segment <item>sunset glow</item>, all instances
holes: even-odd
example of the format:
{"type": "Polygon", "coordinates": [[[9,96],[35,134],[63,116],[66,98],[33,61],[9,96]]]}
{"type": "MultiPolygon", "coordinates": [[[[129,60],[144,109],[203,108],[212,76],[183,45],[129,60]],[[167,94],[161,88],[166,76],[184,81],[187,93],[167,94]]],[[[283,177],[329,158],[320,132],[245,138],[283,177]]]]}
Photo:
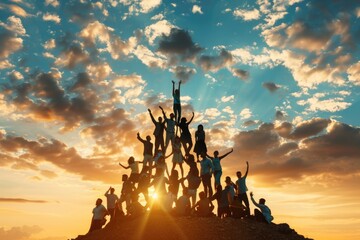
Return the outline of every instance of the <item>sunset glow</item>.
{"type": "MultiPolygon", "coordinates": [[[[263,197],[272,211],[275,223],[287,223],[300,234],[317,240],[360,239],[360,127],[360,6],[357,0],[258,0],[254,1],[200,0],[167,1],[157,0],[43,0],[4,0],[0,5],[0,240],[61,240],[73,238],[88,231],[96,198],[102,198],[106,202],[104,194],[110,185],[115,188],[115,194],[120,195],[122,185],[121,174],[130,174],[130,169],[120,168],[119,163],[126,164],[130,155],[139,161],[143,161],[143,144],[136,139],[138,131],[144,139],[148,134],[154,143],[154,127],[148,112],[150,108],[155,118],[162,117],[161,105],[168,117],[173,110],[172,81],[177,85],[181,79],[181,96],[182,116],[190,120],[194,111],[194,118],[189,126],[193,139],[198,125],[204,125],[207,149],[210,156],[217,149],[221,156],[233,148],[234,152],[222,160],[222,185],[227,175],[236,182],[236,171],[246,171],[246,160],[250,164],[247,185],[257,199],[263,197]]],[[[171,157],[166,159],[168,169],[172,167],[171,157]]],[[[160,200],[151,187],[152,199],[160,200]]],[[[185,176],[190,169],[184,164],[185,176]]],[[[169,146],[166,156],[172,151],[169,146]]],[[[143,195],[139,202],[144,203],[143,195]]]]}

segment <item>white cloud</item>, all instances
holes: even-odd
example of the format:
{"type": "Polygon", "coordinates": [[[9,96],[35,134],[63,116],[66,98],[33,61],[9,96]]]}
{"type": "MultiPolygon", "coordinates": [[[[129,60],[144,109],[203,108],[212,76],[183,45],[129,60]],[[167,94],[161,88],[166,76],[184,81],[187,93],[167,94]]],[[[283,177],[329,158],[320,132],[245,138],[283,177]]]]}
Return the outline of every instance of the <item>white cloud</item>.
{"type": "Polygon", "coordinates": [[[10,63],[7,59],[1,59],[0,62],[0,70],[8,68],[10,68],[14,67],[14,65],[10,63]]]}
{"type": "Polygon", "coordinates": [[[45,4],[46,6],[50,5],[54,7],[58,7],[60,5],[58,0],[45,0],[45,4]]]}
{"type": "Polygon", "coordinates": [[[48,39],[50,40],[46,41],[44,45],[43,45],[45,49],[52,49],[56,47],[56,44],[55,39],[48,39]]]}
{"type": "Polygon", "coordinates": [[[233,15],[236,17],[242,18],[245,22],[246,21],[256,20],[260,18],[260,14],[259,10],[255,9],[251,10],[237,9],[235,11],[234,9],[233,15]]]}
{"type": "Polygon", "coordinates": [[[151,11],[160,5],[162,1],[160,0],[142,0],[140,1],[141,11],[143,13],[147,13],[151,11]]]}
{"type": "Polygon", "coordinates": [[[43,15],[43,20],[46,21],[52,21],[58,24],[62,21],[61,20],[59,16],[55,14],[53,14],[47,13],[43,15]]]}
{"type": "Polygon", "coordinates": [[[308,105],[307,106],[306,111],[315,112],[319,111],[330,112],[335,112],[343,110],[351,106],[351,103],[346,102],[345,103],[344,98],[340,97],[333,98],[321,100],[320,98],[322,98],[326,96],[325,94],[320,93],[313,95],[313,97],[306,100],[299,100],[297,103],[302,106],[308,105]]]}
{"type": "Polygon", "coordinates": [[[164,19],[164,15],[161,13],[160,13],[156,15],[151,18],[151,20],[160,20],[164,19]]]}
{"type": "Polygon", "coordinates": [[[160,36],[162,36],[162,34],[169,35],[172,28],[176,27],[166,20],[161,20],[157,22],[146,27],[144,31],[144,33],[148,40],[151,45],[153,45],[156,38],[160,36]]]}
{"type": "Polygon", "coordinates": [[[245,108],[239,113],[241,114],[239,114],[242,120],[247,119],[248,119],[253,116],[251,110],[249,108],[245,108]]]}
{"type": "Polygon", "coordinates": [[[234,100],[234,95],[229,95],[231,96],[225,96],[221,97],[221,101],[225,103],[226,102],[233,102],[234,100]]]}
{"type": "Polygon", "coordinates": [[[149,49],[146,47],[142,45],[138,45],[136,49],[134,50],[134,54],[141,62],[147,66],[152,67],[158,67],[164,69],[166,66],[166,59],[163,58],[159,56],[154,53],[149,49]]]}
{"type": "Polygon", "coordinates": [[[192,13],[194,14],[199,13],[199,14],[203,14],[201,7],[197,5],[193,5],[192,9],[192,13]]]}
{"type": "Polygon", "coordinates": [[[10,75],[12,79],[16,80],[20,80],[24,78],[22,74],[19,72],[15,70],[14,70],[8,75],[10,75]]]}
{"type": "Polygon", "coordinates": [[[143,80],[141,75],[133,74],[129,75],[120,75],[113,79],[112,82],[113,82],[115,87],[128,88],[133,88],[137,86],[146,84],[147,83],[143,80]]]}
{"type": "Polygon", "coordinates": [[[358,62],[349,67],[347,71],[348,77],[348,79],[354,83],[356,85],[360,85],[360,61],[358,61],[358,62]]]}
{"type": "Polygon", "coordinates": [[[205,110],[205,118],[211,119],[215,119],[216,117],[221,115],[221,112],[216,108],[209,108],[205,110]]]}
{"type": "Polygon", "coordinates": [[[16,34],[21,35],[26,35],[26,31],[22,24],[22,23],[21,19],[14,16],[9,16],[7,20],[7,24],[0,22],[0,26],[2,26],[8,30],[16,34]]]}

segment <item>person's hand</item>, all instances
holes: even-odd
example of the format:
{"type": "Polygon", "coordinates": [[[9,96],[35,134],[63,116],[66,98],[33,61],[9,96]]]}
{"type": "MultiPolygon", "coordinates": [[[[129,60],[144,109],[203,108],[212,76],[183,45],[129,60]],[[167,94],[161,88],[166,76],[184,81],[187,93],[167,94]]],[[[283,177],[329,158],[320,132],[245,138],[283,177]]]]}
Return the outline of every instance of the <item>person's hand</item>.
{"type": "Polygon", "coordinates": [[[137,135],[139,138],[140,135],[138,131],[137,135]]]}
{"type": "Polygon", "coordinates": [[[175,84],[175,83],[172,79],[172,83],[175,84]]]}
{"type": "Polygon", "coordinates": [[[148,109],[148,112],[151,113],[151,111],[152,110],[148,109]]]}
{"type": "Polygon", "coordinates": [[[246,164],[249,165],[248,161],[246,161],[246,164]]]}
{"type": "Polygon", "coordinates": [[[164,109],[160,106],[158,107],[162,110],[164,109]]]}
{"type": "Polygon", "coordinates": [[[194,116],[194,112],[192,112],[193,117],[194,116]]]}
{"type": "Polygon", "coordinates": [[[182,82],[182,80],[180,80],[179,83],[180,85],[182,82]]]}
{"type": "Polygon", "coordinates": [[[250,196],[253,197],[253,192],[250,192],[250,196]]]}

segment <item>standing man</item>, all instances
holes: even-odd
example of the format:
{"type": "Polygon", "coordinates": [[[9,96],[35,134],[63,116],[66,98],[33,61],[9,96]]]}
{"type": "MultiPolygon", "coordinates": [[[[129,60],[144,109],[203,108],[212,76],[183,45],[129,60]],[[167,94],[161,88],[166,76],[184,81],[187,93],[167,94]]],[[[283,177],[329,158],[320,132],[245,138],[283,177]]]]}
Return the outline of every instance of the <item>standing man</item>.
{"type": "Polygon", "coordinates": [[[105,217],[108,213],[108,212],[104,206],[102,204],[102,199],[98,198],[96,201],[96,207],[92,210],[93,215],[89,232],[91,232],[98,229],[101,229],[104,224],[106,220],[105,217]]]}
{"type": "Polygon", "coordinates": [[[146,136],[146,140],[142,139],[140,136],[139,131],[137,134],[137,139],[141,142],[142,142],[144,147],[143,154],[144,157],[143,162],[143,170],[145,166],[149,166],[150,170],[150,174],[151,172],[151,168],[153,164],[153,143],[151,142],[151,138],[150,136],[146,136]]]}
{"type": "Polygon", "coordinates": [[[166,151],[170,141],[171,141],[172,147],[174,143],[175,133],[175,127],[176,123],[175,121],[175,117],[174,113],[172,113],[170,114],[170,118],[167,118],[166,114],[161,106],[159,106],[163,114],[164,120],[166,123],[166,132],[165,147],[164,154],[166,154],[166,151]]]}
{"type": "Polygon", "coordinates": [[[205,196],[209,198],[212,197],[213,193],[212,187],[211,184],[211,176],[214,168],[213,165],[212,161],[206,157],[206,153],[204,151],[201,155],[202,159],[200,162],[200,176],[203,184],[205,195],[205,196]]]}
{"type": "Polygon", "coordinates": [[[165,149],[164,144],[164,140],[163,136],[165,127],[165,123],[161,117],[158,117],[158,121],[155,120],[150,109],[148,109],[151,119],[155,126],[155,130],[154,130],[153,134],[155,137],[155,150],[159,149],[159,145],[161,148],[161,150],[165,155],[164,151],[165,149]]]}
{"type": "Polygon", "coordinates": [[[110,221],[112,221],[113,220],[116,204],[117,199],[118,201],[118,196],[115,194],[114,193],[115,189],[110,186],[110,188],[106,191],[104,195],[107,199],[107,209],[110,216],[110,221]]]}
{"type": "Polygon", "coordinates": [[[180,80],[178,85],[178,89],[175,89],[175,83],[176,82],[172,81],[172,86],[173,104],[173,111],[175,115],[175,120],[178,124],[180,122],[181,116],[181,109],[180,94],[180,90],[181,80],[180,80]]]}
{"type": "Polygon", "coordinates": [[[250,216],[249,200],[248,199],[247,193],[248,189],[246,185],[246,178],[248,174],[249,166],[248,161],[246,162],[247,166],[247,167],[245,175],[243,177],[241,171],[239,171],[236,173],[238,178],[237,182],[236,180],[237,193],[240,203],[244,202],[246,207],[246,215],[249,216],[250,216]]]}

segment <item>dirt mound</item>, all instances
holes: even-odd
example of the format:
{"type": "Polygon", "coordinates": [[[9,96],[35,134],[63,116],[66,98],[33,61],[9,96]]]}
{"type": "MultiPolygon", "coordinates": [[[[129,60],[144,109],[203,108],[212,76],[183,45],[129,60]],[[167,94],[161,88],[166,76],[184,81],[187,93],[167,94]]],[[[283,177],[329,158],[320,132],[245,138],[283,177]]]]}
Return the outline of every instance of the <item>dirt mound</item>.
{"type": "Polygon", "coordinates": [[[310,239],[298,234],[295,230],[291,229],[288,224],[270,224],[260,223],[250,219],[238,219],[230,218],[220,219],[216,217],[201,218],[199,217],[174,217],[166,214],[154,213],[148,213],[135,219],[122,218],[118,223],[109,223],[102,229],[93,232],[83,236],[79,236],[74,240],[131,240],[129,239],[164,240],[211,239],[237,240],[241,239],[248,240],[299,240],[310,239]]]}

